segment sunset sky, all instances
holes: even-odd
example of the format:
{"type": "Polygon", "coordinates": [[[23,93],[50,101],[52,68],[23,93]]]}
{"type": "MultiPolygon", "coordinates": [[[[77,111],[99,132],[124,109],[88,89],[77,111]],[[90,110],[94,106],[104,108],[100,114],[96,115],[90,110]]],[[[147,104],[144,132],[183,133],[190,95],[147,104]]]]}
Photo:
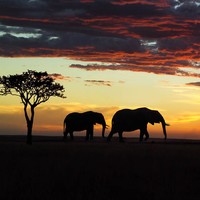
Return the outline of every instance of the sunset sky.
{"type": "MultiPolygon", "coordinates": [[[[100,112],[105,116],[107,123],[110,127],[106,131],[107,135],[111,129],[111,118],[116,111],[123,108],[130,108],[147,107],[151,109],[159,110],[170,125],[167,129],[169,138],[183,138],[200,139],[200,12],[200,0],[97,0],[74,0],[70,1],[60,0],[7,0],[0,2],[0,76],[12,74],[19,74],[30,69],[38,71],[46,71],[50,74],[56,74],[56,81],[62,84],[65,88],[66,99],[52,97],[48,102],[37,107],[33,131],[33,135],[62,135],[62,125],[64,117],[71,112],[82,112],[88,110],[100,112]]],[[[23,105],[18,97],[9,96],[0,96],[0,134],[26,134],[26,126],[23,111],[23,105]]],[[[163,137],[161,125],[156,123],[155,126],[149,125],[150,137],[163,137]]],[[[127,134],[132,137],[138,137],[138,131],[127,134]]],[[[95,131],[97,136],[100,126],[96,126],[95,131]]]]}

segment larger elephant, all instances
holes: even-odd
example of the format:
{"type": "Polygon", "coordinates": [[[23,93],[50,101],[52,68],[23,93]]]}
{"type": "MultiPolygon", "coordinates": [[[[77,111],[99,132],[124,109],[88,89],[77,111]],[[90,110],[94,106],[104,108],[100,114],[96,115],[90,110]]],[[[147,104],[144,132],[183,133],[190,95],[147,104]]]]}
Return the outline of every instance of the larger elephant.
{"type": "Polygon", "coordinates": [[[86,139],[93,139],[93,135],[94,125],[97,123],[102,125],[102,137],[104,137],[105,130],[106,126],[106,123],[104,117],[101,113],[91,111],[87,111],[82,113],[74,112],[67,115],[64,120],[64,138],[66,138],[69,133],[72,140],[73,138],[73,132],[76,131],[81,131],[86,130],[86,139]]]}
{"type": "Polygon", "coordinates": [[[132,131],[139,129],[140,131],[140,142],[141,140],[142,142],[144,134],[146,137],[146,141],[149,137],[149,134],[147,130],[147,124],[150,123],[154,126],[154,123],[159,123],[161,122],[165,140],[167,137],[166,128],[166,124],[164,119],[162,115],[156,110],[151,110],[147,108],[143,107],[144,108],[139,108],[134,110],[128,109],[124,109],[117,111],[114,115],[112,119],[112,127],[111,131],[108,136],[107,140],[110,141],[113,135],[113,134],[118,133],[119,135],[119,141],[123,141],[122,133],[125,131],[129,132],[132,131]]]}

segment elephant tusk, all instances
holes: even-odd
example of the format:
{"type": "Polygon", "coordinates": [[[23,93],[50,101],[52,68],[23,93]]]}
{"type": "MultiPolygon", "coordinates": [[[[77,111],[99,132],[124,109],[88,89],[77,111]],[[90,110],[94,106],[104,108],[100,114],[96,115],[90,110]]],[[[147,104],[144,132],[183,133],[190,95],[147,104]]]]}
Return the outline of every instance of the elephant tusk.
{"type": "Polygon", "coordinates": [[[108,129],[109,125],[106,125],[106,129],[108,129]]]}
{"type": "Polygon", "coordinates": [[[170,126],[170,124],[165,123],[166,126],[170,126]]]}

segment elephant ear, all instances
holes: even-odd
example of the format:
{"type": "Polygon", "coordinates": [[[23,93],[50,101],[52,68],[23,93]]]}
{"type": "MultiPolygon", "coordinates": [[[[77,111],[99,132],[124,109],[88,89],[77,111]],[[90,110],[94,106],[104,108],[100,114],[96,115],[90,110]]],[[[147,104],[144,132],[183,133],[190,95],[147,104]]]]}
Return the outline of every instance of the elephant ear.
{"type": "Polygon", "coordinates": [[[158,111],[152,111],[149,117],[149,124],[150,122],[153,126],[154,124],[155,123],[160,123],[162,119],[162,117],[158,111]]]}
{"type": "Polygon", "coordinates": [[[96,125],[96,119],[93,118],[91,121],[93,125],[96,125]]]}
{"type": "Polygon", "coordinates": [[[153,121],[149,121],[149,123],[152,123],[150,124],[154,125],[154,122],[153,121]]]}

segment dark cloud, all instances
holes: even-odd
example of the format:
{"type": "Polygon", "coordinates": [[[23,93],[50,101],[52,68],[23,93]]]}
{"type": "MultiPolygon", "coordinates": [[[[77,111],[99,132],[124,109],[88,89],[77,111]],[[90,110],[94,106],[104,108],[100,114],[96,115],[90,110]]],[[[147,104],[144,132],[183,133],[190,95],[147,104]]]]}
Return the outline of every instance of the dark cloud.
{"type": "Polygon", "coordinates": [[[117,82],[102,80],[85,80],[84,83],[85,81],[85,86],[94,86],[92,85],[99,86],[106,86],[110,87],[114,84],[123,84],[126,82],[121,80],[117,82]]]}
{"type": "Polygon", "coordinates": [[[85,80],[85,82],[86,84],[84,85],[89,86],[95,85],[100,86],[111,86],[112,85],[111,81],[96,80],[85,80]]]}
{"type": "Polygon", "coordinates": [[[179,38],[171,38],[163,39],[159,41],[159,47],[162,51],[163,49],[167,50],[174,51],[185,49],[188,49],[190,44],[192,44],[187,41],[188,39],[187,37],[181,38],[181,37],[179,38]]]}
{"type": "Polygon", "coordinates": [[[200,13],[200,9],[199,11],[200,5],[200,1],[198,0],[182,0],[178,1],[174,1],[174,4],[172,0],[173,7],[173,10],[176,15],[180,15],[186,17],[191,17],[191,18],[195,17],[199,17],[200,13]]]}
{"type": "Polygon", "coordinates": [[[193,77],[200,78],[200,74],[196,73],[188,72],[184,70],[182,70],[177,67],[158,66],[145,66],[129,65],[102,65],[94,64],[86,65],[74,64],[69,66],[72,68],[74,68],[83,69],[89,71],[97,70],[101,71],[108,70],[118,70],[138,72],[144,72],[158,74],[163,74],[181,76],[189,76],[193,77]]]}
{"type": "Polygon", "coordinates": [[[102,70],[106,69],[119,70],[141,71],[159,74],[167,74],[176,75],[181,74],[185,76],[196,75],[189,73],[183,73],[183,68],[199,68],[194,63],[199,61],[200,55],[200,42],[199,38],[200,32],[200,1],[178,0],[170,0],[166,1],[158,0],[132,0],[128,1],[116,0],[80,0],[68,1],[60,0],[56,1],[52,0],[9,0],[5,1],[0,1],[0,56],[59,56],[71,58],[84,61],[103,62],[111,64],[101,67],[97,65],[83,67],[83,69],[92,70],[102,70]]]}
{"type": "Polygon", "coordinates": [[[193,82],[185,84],[191,86],[195,86],[199,87],[200,86],[200,82],[193,82]]]}

